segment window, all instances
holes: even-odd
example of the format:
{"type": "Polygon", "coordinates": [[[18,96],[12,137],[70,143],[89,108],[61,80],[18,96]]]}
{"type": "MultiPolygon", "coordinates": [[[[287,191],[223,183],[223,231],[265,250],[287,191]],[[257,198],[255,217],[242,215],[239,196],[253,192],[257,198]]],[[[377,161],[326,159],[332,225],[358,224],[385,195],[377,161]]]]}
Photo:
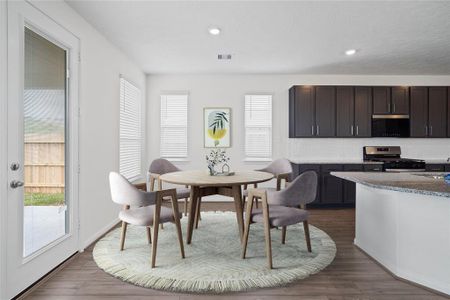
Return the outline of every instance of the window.
{"type": "Polygon", "coordinates": [[[141,109],[141,93],[138,88],[123,78],[120,78],[120,157],[119,170],[121,174],[131,181],[140,178],[141,174],[142,130],[141,109]]]}
{"type": "Polygon", "coordinates": [[[245,153],[246,159],[255,160],[267,160],[272,158],[272,95],[245,95],[245,153]]]}
{"type": "Polygon", "coordinates": [[[160,146],[160,157],[179,159],[186,158],[188,150],[187,139],[187,120],[188,98],[188,94],[180,94],[176,95],[161,95],[161,101],[160,146]]]}

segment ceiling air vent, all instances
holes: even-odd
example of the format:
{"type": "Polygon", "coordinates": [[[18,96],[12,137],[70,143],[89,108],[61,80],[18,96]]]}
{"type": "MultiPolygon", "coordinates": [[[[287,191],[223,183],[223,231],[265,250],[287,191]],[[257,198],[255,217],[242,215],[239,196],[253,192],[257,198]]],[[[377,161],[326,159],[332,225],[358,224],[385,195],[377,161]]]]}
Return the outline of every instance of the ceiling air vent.
{"type": "Polygon", "coordinates": [[[218,60],[231,60],[232,56],[231,54],[218,54],[218,60]]]}

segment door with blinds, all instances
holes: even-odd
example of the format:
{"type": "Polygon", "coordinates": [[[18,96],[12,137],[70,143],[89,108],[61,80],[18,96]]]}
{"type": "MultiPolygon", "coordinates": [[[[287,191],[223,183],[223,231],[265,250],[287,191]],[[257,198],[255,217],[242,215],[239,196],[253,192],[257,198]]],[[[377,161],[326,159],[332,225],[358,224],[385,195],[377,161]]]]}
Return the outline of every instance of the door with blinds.
{"type": "Polygon", "coordinates": [[[8,144],[8,213],[6,242],[8,255],[7,266],[6,298],[12,298],[73,254],[78,250],[78,110],[77,79],[79,42],[77,38],[27,2],[23,1],[10,1],[8,5],[8,144]]]}

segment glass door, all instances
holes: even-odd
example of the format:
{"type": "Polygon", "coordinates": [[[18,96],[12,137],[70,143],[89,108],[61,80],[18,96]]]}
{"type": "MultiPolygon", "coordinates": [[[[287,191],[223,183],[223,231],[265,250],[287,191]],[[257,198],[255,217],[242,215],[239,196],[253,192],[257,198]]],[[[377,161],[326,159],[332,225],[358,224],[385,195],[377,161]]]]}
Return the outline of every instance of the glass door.
{"type": "Polygon", "coordinates": [[[8,258],[7,273],[7,295],[12,298],[78,250],[78,119],[77,85],[78,53],[78,39],[41,12],[25,1],[8,2],[8,160],[10,164],[9,172],[7,247],[8,258]]]}
{"type": "Polygon", "coordinates": [[[65,199],[65,165],[66,115],[66,69],[67,51],[29,28],[24,27],[24,87],[23,104],[24,192],[23,199],[24,209],[23,220],[24,224],[23,241],[23,256],[27,257],[53,242],[66,235],[69,231],[70,216],[65,199]]]}

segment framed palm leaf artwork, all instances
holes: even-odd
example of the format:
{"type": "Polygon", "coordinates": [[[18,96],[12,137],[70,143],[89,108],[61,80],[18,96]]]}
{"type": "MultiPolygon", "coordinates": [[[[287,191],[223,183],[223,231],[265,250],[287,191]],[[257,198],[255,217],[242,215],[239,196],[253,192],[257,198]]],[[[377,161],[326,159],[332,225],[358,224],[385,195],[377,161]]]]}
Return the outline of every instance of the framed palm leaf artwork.
{"type": "Polygon", "coordinates": [[[204,147],[207,148],[217,147],[222,148],[226,148],[231,146],[231,108],[204,108],[204,147]]]}

